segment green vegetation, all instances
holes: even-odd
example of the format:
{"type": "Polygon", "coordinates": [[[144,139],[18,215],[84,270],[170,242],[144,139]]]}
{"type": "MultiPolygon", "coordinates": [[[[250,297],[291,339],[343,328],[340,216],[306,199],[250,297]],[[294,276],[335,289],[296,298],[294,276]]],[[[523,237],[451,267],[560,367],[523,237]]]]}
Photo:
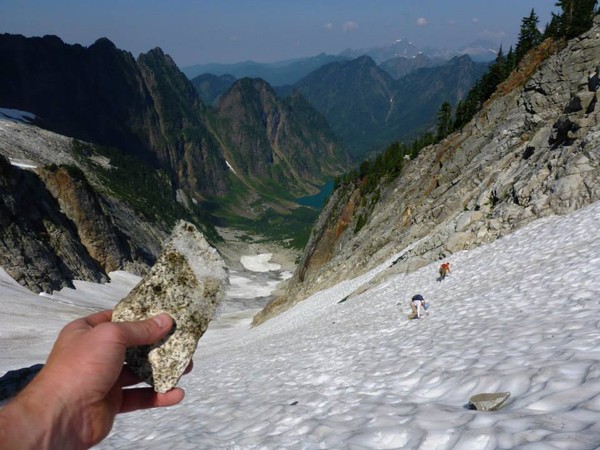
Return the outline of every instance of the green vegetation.
{"type": "Polygon", "coordinates": [[[428,129],[435,121],[437,107],[447,99],[453,106],[460,93],[467,91],[487,68],[487,63],[472,62],[469,56],[454,58],[441,66],[421,68],[396,80],[367,56],[349,61],[339,62],[322,67],[302,80],[294,86],[326,117],[334,131],[348,147],[352,160],[359,162],[370,154],[382,151],[393,140],[409,141],[428,129]]]}
{"type": "Polygon", "coordinates": [[[445,101],[441,106],[438,112],[437,117],[437,132],[436,139],[440,140],[446,137],[451,132],[453,128],[452,113],[452,108],[449,102],[445,101]]]}
{"type": "Polygon", "coordinates": [[[268,204],[279,205],[286,203],[290,205],[295,205],[295,198],[280,184],[273,180],[260,183],[256,180],[249,186],[232,176],[231,190],[223,197],[219,197],[203,204],[204,208],[209,211],[212,217],[219,225],[235,228],[255,236],[264,236],[266,241],[276,241],[289,248],[303,249],[307,242],[312,228],[320,212],[320,208],[301,206],[295,207],[286,213],[268,206],[268,204]],[[255,217],[244,217],[235,211],[234,205],[245,205],[244,210],[255,217]],[[248,191],[260,192],[260,197],[254,202],[248,202],[248,191]]]}
{"type": "Polygon", "coordinates": [[[380,198],[382,189],[401,174],[405,161],[417,157],[421,149],[439,141],[432,133],[428,132],[422,134],[409,145],[398,141],[390,145],[384,152],[379,154],[373,159],[363,161],[359,167],[335,179],[334,189],[350,189],[359,188],[362,199],[361,204],[362,210],[354,229],[355,234],[365,225],[373,209],[380,198]]]}
{"type": "Polygon", "coordinates": [[[257,236],[264,236],[266,242],[277,242],[286,247],[302,250],[308,242],[311,230],[321,210],[307,207],[301,206],[290,211],[289,214],[283,214],[267,207],[260,215],[258,219],[251,219],[220,211],[216,208],[215,212],[225,225],[244,231],[250,235],[257,236]]]}
{"type": "Polygon", "coordinates": [[[592,25],[594,16],[598,13],[596,0],[560,0],[554,5],[561,8],[563,14],[552,14],[551,22],[547,25],[544,37],[564,38],[571,39],[590,29],[592,25]]]}
{"type": "Polygon", "coordinates": [[[88,181],[84,173],[81,169],[76,166],[68,164],[61,164],[60,166],[54,163],[52,163],[46,167],[47,170],[55,174],[61,168],[65,170],[69,175],[72,179],[80,181],[88,181]]]}
{"type": "Polygon", "coordinates": [[[542,42],[543,36],[541,32],[539,31],[538,26],[539,19],[534,10],[532,8],[530,15],[522,19],[522,22],[516,50],[516,61],[520,61],[530,50],[534,48],[542,42]]]}
{"type": "Polygon", "coordinates": [[[253,228],[255,233],[264,234],[264,230],[269,230],[269,234],[270,240],[279,241],[288,245],[292,248],[303,249],[308,241],[312,227],[320,212],[316,209],[305,207],[299,207],[291,211],[289,215],[285,216],[275,213],[272,209],[268,209],[261,217],[259,221],[256,221],[249,225],[249,228],[253,228]]]}
{"type": "Polygon", "coordinates": [[[378,154],[375,158],[363,161],[358,168],[351,171],[335,179],[334,189],[346,185],[355,184],[360,185],[361,194],[365,195],[374,192],[381,182],[385,183],[393,180],[401,173],[405,161],[409,159],[414,159],[419,153],[421,149],[438,141],[432,133],[427,132],[422,134],[409,145],[407,145],[399,141],[392,144],[382,153],[378,154]]]}
{"type": "MultiPolygon", "coordinates": [[[[94,167],[94,171],[101,182],[103,188],[107,194],[128,204],[135,212],[148,221],[162,224],[169,228],[173,227],[176,222],[181,219],[194,223],[203,231],[207,238],[213,242],[220,240],[206,213],[199,209],[189,211],[176,201],[172,184],[169,175],[163,171],[155,169],[138,159],[113,148],[90,145],[74,140],[73,145],[74,152],[81,157],[83,161],[89,164],[88,156],[99,155],[110,159],[110,168],[99,165],[94,167]]],[[[70,174],[73,169],[69,168],[70,174]]]]}
{"type": "Polygon", "coordinates": [[[367,221],[367,215],[368,214],[364,213],[360,215],[355,226],[354,231],[355,235],[357,233],[363,228],[367,221]]]}

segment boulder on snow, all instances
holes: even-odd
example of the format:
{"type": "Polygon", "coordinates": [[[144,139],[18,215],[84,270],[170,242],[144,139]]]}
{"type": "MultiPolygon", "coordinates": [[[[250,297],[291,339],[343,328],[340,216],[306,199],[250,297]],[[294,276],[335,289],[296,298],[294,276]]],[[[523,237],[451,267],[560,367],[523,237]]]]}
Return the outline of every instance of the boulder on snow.
{"type": "Polygon", "coordinates": [[[474,395],[470,397],[468,405],[470,409],[481,411],[495,411],[499,409],[504,406],[507,400],[511,394],[510,392],[501,392],[499,393],[482,393],[474,395]]]}
{"type": "Polygon", "coordinates": [[[224,294],[225,288],[228,283],[228,272],[223,260],[216,250],[207,243],[203,236],[192,224],[181,221],[175,228],[158,259],[150,271],[130,293],[115,306],[112,319],[116,322],[143,320],[165,312],[174,319],[175,324],[169,335],[154,345],[135,347],[127,350],[126,360],[133,371],[144,381],[153,386],[156,392],[166,392],[174,387],[190,362],[199,340],[206,330],[224,294]]]}

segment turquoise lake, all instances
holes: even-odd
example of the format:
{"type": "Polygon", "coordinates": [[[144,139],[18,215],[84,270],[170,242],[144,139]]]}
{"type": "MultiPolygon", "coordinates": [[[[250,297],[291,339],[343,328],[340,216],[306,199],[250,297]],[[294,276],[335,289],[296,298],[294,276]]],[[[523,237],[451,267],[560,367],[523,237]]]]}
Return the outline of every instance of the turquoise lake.
{"type": "Polygon", "coordinates": [[[301,205],[310,207],[318,209],[322,209],[326,200],[331,194],[333,191],[334,185],[334,181],[335,180],[331,179],[321,188],[320,192],[314,195],[310,196],[303,197],[296,199],[296,202],[301,205]]]}

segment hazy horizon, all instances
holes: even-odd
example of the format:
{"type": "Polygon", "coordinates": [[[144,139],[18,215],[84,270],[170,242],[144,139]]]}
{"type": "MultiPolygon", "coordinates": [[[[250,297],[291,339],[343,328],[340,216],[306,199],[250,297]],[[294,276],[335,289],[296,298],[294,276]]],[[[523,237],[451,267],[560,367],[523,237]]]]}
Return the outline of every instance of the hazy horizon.
{"type": "Polygon", "coordinates": [[[177,0],[170,2],[132,0],[128,2],[109,0],[99,3],[78,2],[73,0],[1,0],[0,5],[0,28],[6,33],[34,36],[55,35],[67,43],[88,46],[103,37],[110,39],[117,47],[137,55],[158,47],[171,56],[180,67],[201,64],[252,61],[265,63],[314,56],[322,53],[337,54],[347,49],[358,49],[382,46],[400,39],[410,40],[419,48],[430,47],[454,49],[482,39],[507,48],[516,42],[522,19],[534,9],[540,19],[539,24],[542,29],[556,11],[555,0],[508,0],[504,2],[483,2],[472,0],[457,0],[441,3],[434,0],[408,0],[404,1],[380,0],[375,4],[364,0],[319,2],[312,0],[302,3],[263,0],[250,4],[237,0],[222,2],[215,0],[177,0]]]}

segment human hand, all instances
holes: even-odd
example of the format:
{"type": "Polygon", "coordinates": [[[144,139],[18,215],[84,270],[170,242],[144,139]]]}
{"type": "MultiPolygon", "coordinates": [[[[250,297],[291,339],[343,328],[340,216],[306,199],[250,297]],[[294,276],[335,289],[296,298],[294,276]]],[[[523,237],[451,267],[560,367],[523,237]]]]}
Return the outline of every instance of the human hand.
{"type": "Polygon", "coordinates": [[[126,348],[151,344],[166,336],[173,325],[172,319],[166,313],[144,321],[115,323],[111,322],[112,311],[104,311],[74,321],[66,325],[60,333],[44,367],[37,376],[16,398],[0,411],[0,448],[50,448],[73,449],[88,448],[98,443],[110,433],[116,414],[148,408],[169,406],[179,403],[184,397],[183,389],[177,388],[163,394],[157,393],[150,387],[123,389],[141,382],[124,364],[126,348]]]}

